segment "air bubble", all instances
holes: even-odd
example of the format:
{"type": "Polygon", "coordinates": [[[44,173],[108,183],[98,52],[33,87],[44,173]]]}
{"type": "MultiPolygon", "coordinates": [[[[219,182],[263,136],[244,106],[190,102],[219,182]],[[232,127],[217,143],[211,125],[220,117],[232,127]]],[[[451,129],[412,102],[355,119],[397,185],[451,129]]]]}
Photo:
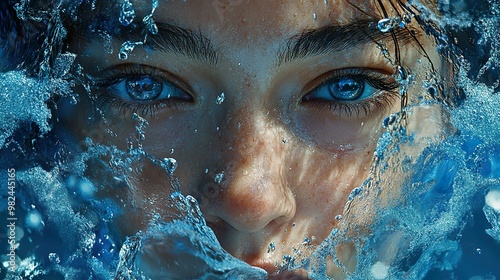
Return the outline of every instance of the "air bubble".
{"type": "Polygon", "coordinates": [[[27,215],[25,221],[26,226],[29,228],[37,230],[41,230],[45,225],[45,223],[43,221],[41,214],[36,210],[31,210],[27,215]]]}
{"type": "Polygon", "coordinates": [[[164,158],[161,163],[162,168],[164,168],[171,176],[174,173],[178,165],[177,161],[173,158],[164,158]]]}

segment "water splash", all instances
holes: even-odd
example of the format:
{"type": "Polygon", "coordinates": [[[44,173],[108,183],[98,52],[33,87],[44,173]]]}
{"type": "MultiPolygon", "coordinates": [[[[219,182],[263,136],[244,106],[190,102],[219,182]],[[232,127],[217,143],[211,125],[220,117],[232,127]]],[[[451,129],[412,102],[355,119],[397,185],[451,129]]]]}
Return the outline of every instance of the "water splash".
{"type": "Polygon", "coordinates": [[[127,41],[123,43],[122,44],[118,54],[118,58],[121,60],[127,60],[130,54],[134,49],[136,46],[143,45],[143,42],[131,41],[127,41]]]}
{"type": "Polygon", "coordinates": [[[132,3],[128,0],[124,0],[121,7],[119,19],[120,23],[124,26],[129,26],[133,21],[135,17],[135,10],[132,3]]]}
{"type": "Polygon", "coordinates": [[[483,208],[484,213],[492,228],[486,230],[487,234],[499,242],[500,242],[500,190],[494,189],[489,191],[485,198],[485,205],[483,208]]]}
{"type": "MultiPolygon", "coordinates": [[[[170,197],[172,204],[172,208],[178,210],[178,215],[174,220],[169,222],[155,221],[151,224],[146,232],[140,232],[134,236],[128,238],[120,252],[120,261],[114,279],[133,279],[139,277],[158,279],[267,279],[267,274],[264,270],[251,266],[227,253],[221,246],[212,230],[207,226],[196,200],[191,196],[185,196],[175,190],[170,197]]],[[[173,189],[179,189],[179,186],[172,186],[173,189]]]]}

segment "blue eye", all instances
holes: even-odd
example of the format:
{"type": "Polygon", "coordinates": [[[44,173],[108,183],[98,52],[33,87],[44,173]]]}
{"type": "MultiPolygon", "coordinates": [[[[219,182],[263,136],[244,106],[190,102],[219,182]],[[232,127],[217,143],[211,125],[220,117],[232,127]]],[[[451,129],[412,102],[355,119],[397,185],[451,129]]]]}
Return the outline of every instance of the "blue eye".
{"type": "Polygon", "coordinates": [[[396,100],[400,97],[397,90],[400,85],[391,74],[387,74],[377,69],[365,68],[345,68],[331,71],[320,76],[308,84],[303,91],[306,92],[301,101],[305,106],[314,105],[310,108],[315,108],[320,110],[327,109],[335,115],[345,117],[365,117],[377,111],[393,105],[396,100]]]}
{"type": "Polygon", "coordinates": [[[362,78],[354,77],[342,77],[338,78],[333,78],[315,89],[303,98],[304,101],[320,100],[335,101],[345,102],[352,101],[357,101],[367,99],[375,95],[378,90],[373,87],[362,78]]]}
{"type": "Polygon", "coordinates": [[[191,96],[172,83],[165,81],[161,81],[154,77],[149,75],[142,75],[140,76],[134,76],[123,78],[117,82],[108,86],[110,93],[124,100],[134,102],[140,102],[144,103],[158,100],[173,99],[184,101],[191,101],[191,96]]]}

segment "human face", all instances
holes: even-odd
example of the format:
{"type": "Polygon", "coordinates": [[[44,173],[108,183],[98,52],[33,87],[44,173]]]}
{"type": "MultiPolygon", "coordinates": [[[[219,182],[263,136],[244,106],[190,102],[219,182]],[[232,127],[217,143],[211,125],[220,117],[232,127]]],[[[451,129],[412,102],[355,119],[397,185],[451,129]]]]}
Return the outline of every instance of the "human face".
{"type": "MultiPolygon", "coordinates": [[[[350,192],[368,178],[378,138],[385,131],[381,124],[385,117],[401,110],[398,83],[394,77],[395,65],[383,55],[377,42],[383,42],[393,54],[394,44],[390,34],[377,31],[376,22],[383,17],[377,14],[375,4],[352,0],[360,9],[344,1],[217,1],[161,1],[153,16],[159,28],[158,35],[149,34],[145,46],[136,46],[125,61],[118,58],[118,50],[126,37],[115,36],[110,42],[114,52],[107,51],[100,39],[92,38],[72,44],[84,71],[98,81],[90,94],[95,100],[82,93],[80,102],[63,119],[77,139],[92,138],[94,142],[115,146],[123,150],[140,143],[145,152],[156,158],[175,158],[180,165],[175,172],[181,184],[182,193],[194,196],[199,202],[208,224],[213,229],[224,248],[234,256],[272,272],[283,255],[289,254],[308,237],[314,246],[318,244],[340,223],[335,217],[343,214],[345,203],[350,192]],[[149,124],[143,128],[144,139],[137,140],[137,121],[132,116],[134,112],[146,119],[149,124]],[[102,114],[89,123],[88,119],[95,107],[102,109],[102,114]],[[266,251],[272,241],[276,251],[266,251]]],[[[164,171],[145,161],[140,171],[134,170],[127,174],[128,189],[99,190],[101,194],[124,201],[124,213],[117,223],[123,236],[145,229],[154,213],[168,213],[167,199],[171,191],[164,171]]],[[[424,76],[427,62],[402,29],[397,29],[402,66],[413,69],[417,77],[424,76]]],[[[149,1],[133,1],[137,22],[152,9],[149,1]]],[[[412,115],[410,121],[425,121],[431,114],[425,110],[412,115]]],[[[432,59],[438,61],[429,40],[419,38],[432,59]]],[[[411,100],[422,94],[413,90],[408,93],[411,100]]],[[[417,133],[427,133],[415,126],[417,133]]],[[[127,34],[128,28],[117,25],[127,34]]]]}

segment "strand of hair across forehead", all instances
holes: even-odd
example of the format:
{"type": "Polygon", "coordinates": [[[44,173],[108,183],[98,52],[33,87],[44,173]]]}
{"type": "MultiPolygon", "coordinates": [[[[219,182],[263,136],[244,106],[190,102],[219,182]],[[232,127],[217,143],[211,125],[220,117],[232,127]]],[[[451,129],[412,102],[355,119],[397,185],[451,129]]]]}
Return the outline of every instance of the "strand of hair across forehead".
{"type": "MultiPolygon", "coordinates": [[[[434,73],[435,69],[434,65],[427,52],[414,33],[411,32],[407,26],[405,26],[405,31],[406,29],[414,41],[415,42],[416,42],[419,48],[423,53],[424,56],[428,61],[430,63],[431,69],[434,73]]],[[[425,27],[420,23],[422,22],[419,15],[417,14],[415,10],[412,10],[413,6],[409,6],[402,2],[402,0],[397,0],[400,7],[401,7],[409,13],[416,19],[418,24],[423,28],[425,27]]],[[[391,3],[392,5],[392,0],[391,3]]]]}
{"type": "MultiPolygon", "coordinates": [[[[403,72],[405,70],[401,64],[401,56],[399,44],[398,39],[393,28],[390,31],[392,39],[393,39],[395,50],[395,63],[398,68],[398,71],[400,71],[399,67],[403,68],[403,72]]],[[[401,95],[401,117],[400,121],[405,124],[407,116],[407,115],[404,109],[407,106],[408,102],[407,90],[405,90],[401,95]]],[[[384,5],[381,0],[377,0],[378,3],[381,10],[383,14],[384,18],[389,18],[389,16],[386,10],[384,5]]],[[[401,17],[401,13],[400,15],[399,11],[392,1],[389,1],[394,10],[397,12],[398,17],[402,18],[401,17]]],[[[406,29],[410,34],[409,30],[406,29]]],[[[397,73],[398,75],[401,73],[397,73]]]]}

